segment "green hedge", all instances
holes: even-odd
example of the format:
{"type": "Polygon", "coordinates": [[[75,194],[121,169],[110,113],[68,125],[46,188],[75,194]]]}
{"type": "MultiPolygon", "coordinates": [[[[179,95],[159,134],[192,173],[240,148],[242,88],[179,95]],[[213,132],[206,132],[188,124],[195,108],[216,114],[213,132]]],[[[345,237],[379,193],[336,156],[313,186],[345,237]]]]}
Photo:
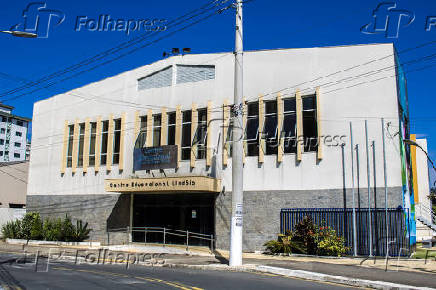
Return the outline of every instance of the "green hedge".
{"type": "Polygon", "coordinates": [[[42,220],[39,213],[32,212],[26,214],[22,219],[9,222],[2,227],[2,235],[4,239],[9,238],[14,239],[37,240],[55,241],[76,242],[80,242],[89,238],[89,234],[92,229],[88,229],[88,223],[83,224],[82,220],[78,220],[74,226],[71,219],[67,214],[64,219],[58,218],[42,220]]]}

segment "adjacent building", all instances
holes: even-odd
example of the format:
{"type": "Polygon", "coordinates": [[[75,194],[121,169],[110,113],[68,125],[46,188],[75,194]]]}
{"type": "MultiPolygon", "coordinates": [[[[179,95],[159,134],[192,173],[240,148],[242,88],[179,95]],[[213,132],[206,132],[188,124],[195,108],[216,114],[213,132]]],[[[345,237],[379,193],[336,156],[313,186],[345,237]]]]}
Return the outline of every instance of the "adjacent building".
{"type": "Polygon", "coordinates": [[[28,129],[31,119],[24,117],[22,117],[12,114],[13,107],[0,103],[0,162],[9,162],[22,161],[28,159],[28,151],[26,150],[28,145],[27,138],[28,129]]]}
{"type": "MultiPolygon", "coordinates": [[[[413,216],[413,193],[409,167],[410,149],[400,141],[409,138],[408,106],[404,75],[392,44],[365,45],[248,51],[244,52],[244,103],[242,109],[245,124],[233,124],[234,53],[197,54],[173,56],[35,103],[34,108],[31,156],[27,201],[28,209],[39,211],[44,216],[63,216],[67,214],[87,221],[93,229],[91,239],[105,242],[111,229],[153,226],[184,230],[214,236],[217,248],[228,248],[231,212],[232,164],[232,127],[244,128],[244,163],[243,246],[246,251],[260,250],[266,240],[275,239],[280,230],[280,209],[285,208],[339,208],[352,206],[351,151],[355,159],[354,175],[356,191],[360,189],[357,202],[364,207],[368,204],[366,189],[369,181],[372,194],[371,207],[385,207],[381,117],[385,123],[388,207],[406,209],[413,216]],[[365,119],[368,125],[370,178],[367,178],[365,119]],[[353,127],[354,147],[350,146],[350,121],[353,127]]],[[[142,243],[145,236],[133,233],[129,238],[142,243]]],[[[119,234],[119,240],[127,239],[126,234],[119,234]]]]}

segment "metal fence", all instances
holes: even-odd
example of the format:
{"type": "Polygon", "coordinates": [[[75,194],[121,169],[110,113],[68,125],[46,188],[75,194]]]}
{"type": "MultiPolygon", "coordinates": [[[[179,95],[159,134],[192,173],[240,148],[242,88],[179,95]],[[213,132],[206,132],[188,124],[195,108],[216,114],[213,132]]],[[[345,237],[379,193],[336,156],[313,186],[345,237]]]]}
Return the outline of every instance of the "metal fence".
{"type": "MultiPolygon", "coordinates": [[[[388,233],[386,226],[386,213],[384,208],[371,209],[371,220],[372,227],[371,231],[373,255],[380,256],[386,255],[386,240],[388,237],[389,247],[389,256],[410,255],[410,247],[409,236],[407,233],[406,221],[405,216],[410,216],[401,209],[388,209],[388,233]]],[[[288,230],[293,231],[295,227],[303,218],[307,216],[311,218],[314,224],[321,226],[329,226],[335,230],[338,236],[344,237],[346,246],[348,250],[347,254],[353,254],[353,218],[352,209],[311,208],[297,208],[295,209],[282,209],[280,215],[281,224],[280,230],[283,235],[288,230]]],[[[368,209],[362,208],[356,210],[357,244],[357,253],[364,256],[369,255],[369,234],[368,209]]]]}
{"type": "Polygon", "coordinates": [[[163,227],[125,227],[127,228],[107,229],[107,243],[112,244],[115,240],[119,241],[120,237],[124,237],[128,244],[133,242],[138,243],[150,244],[154,243],[163,244],[164,246],[169,244],[184,245],[188,251],[190,246],[208,246],[213,252],[215,240],[213,234],[204,234],[181,230],[176,230],[163,227]],[[118,234],[118,237],[111,239],[111,234],[113,237],[118,234]]]}

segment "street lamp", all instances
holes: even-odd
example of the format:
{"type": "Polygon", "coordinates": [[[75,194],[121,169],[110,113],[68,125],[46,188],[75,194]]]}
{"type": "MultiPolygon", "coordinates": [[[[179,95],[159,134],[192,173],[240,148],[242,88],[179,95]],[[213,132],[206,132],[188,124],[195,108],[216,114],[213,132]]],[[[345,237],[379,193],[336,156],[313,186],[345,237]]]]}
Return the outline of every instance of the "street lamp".
{"type": "Polygon", "coordinates": [[[416,142],[412,140],[408,139],[403,139],[403,142],[406,144],[418,147],[420,149],[426,154],[427,158],[431,164],[434,170],[436,171],[436,168],[434,163],[430,158],[427,152],[416,142]]]}
{"type": "Polygon", "coordinates": [[[36,38],[37,36],[37,34],[27,32],[19,31],[10,31],[4,30],[6,31],[0,31],[0,33],[2,33],[11,34],[11,35],[16,37],[31,38],[36,38]]]}
{"type": "MultiPolygon", "coordinates": [[[[413,146],[415,146],[422,150],[425,154],[428,160],[432,166],[435,171],[436,171],[436,167],[434,163],[430,158],[427,152],[416,142],[412,140],[408,139],[403,139],[403,142],[408,145],[413,146]]],[[[435,183],[436,185],[436,180],[435,183]]]]}

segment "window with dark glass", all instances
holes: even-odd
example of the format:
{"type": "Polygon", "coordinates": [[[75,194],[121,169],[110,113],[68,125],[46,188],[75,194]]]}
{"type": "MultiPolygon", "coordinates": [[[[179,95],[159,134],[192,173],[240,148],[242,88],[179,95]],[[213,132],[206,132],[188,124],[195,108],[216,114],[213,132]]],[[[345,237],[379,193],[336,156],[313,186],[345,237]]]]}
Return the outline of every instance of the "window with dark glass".
{"type": "Polygon", "coordinates": [[[90,124],[91,130],[90,135],[89,154],[89,166],[95,166],[95,162],[96,144],[96,131],[97,123],[93,122],[90,124]]]}
{"type": "Polygon", "coordinates": [[[73,150],[74,132],[74,125],[69,125],[68,145],[67,156],[67,167],[72,167],[72,156],[73,150]]]}
{"type": "Polygon", "coordinates": [[[317,129],[316,110],[316,95],[306,96],[302,97],[303,107],[303,123],[304,145],[304,152],[316,151],[318,147],[317,129]]]}
{"type": "Polygon", "coordinates": [[[161,144],[161,114],[159,114],[153,116],[153,141],[152,146],[155,147],[160,146],[161,144]]]}
{"type": "Polygon", "coordinates": [[[79,125],[79,135],[78,154],[78,162],[77,166],[80,167],[84,166],[83,165],[83,161],[84,143],[85,125],[86,124],[82,123],[80,124],[79,125]]]}
{"type": "Polygon", "coordinates": [[[21,147],[21,143],[17,142],[15,142],[14,145],[16,147],[21,147]]]}
{"type": "Polygon", "coordinates": [[[263,148],[265,154],[270,155],[277,154],[277,101],[266,101],[265,104],[265,112],[264,125],[262,133],[262,137],[265,141],[265,148],[263,148]]]}
{"type": "Polygon", "coordinates": [[[191,149],[191,126],[192,114],[191,110],[187,110],[189,111],[183,111],[182,116],[182,130],[181,151],[181,160],[188,160],[190,159],[191,149]]]}
{"type": "Polygon", "coordinates": [[[296,129],[296,98],[287,98],[283,100],[284,115],[283,120],[281,136],[284,140],[284,153],[296,153],[297,144],[296,129]]]}
{"type": "Polygon", "coordinates": [[[114,124],[114,128],[113,153],[113,164],[119,164],[120,151],[121,131],[121,119],[117,119],[113,120],[114,124]]]}
{"type": "Polygon", "coordinates": [[[259,144],[259,106],[258,102],[257,102],[247,104],[247,117],[245,133],[244,139],[247,145],[246,148],[246,153],[245,151],[246,156],[258,156],[259,144]]]}
{"type": "Polygon", "coordinates": [[[108,139],[109,121],[102,121],[102,133],[101,152],[101,158],[100,158],[102,166],[103,165],[105,165],[107,161],[107,153],[108,139]]]}
{"type": "Polygon", "coordinates": [[[14,153],[14,158],[20,158],[21,157],[20,153],[14,153]]]}
{"type": "Polygon", "coordinates": [[[167,144],[170,145],[175,145],[175,139],[176,121],[176,113],[174,112],[170,112],[172,113],[168,113],[168,127],[167,140],[167,144]]]}
{"type": "Polygon", "coordinates": [[[23,125],[23,121],[17,121],[17,125],[22,127],[23,125]]]}
{"type": "Polygon", "coordinates": [[[0,139],[0,145],[4,145],[4,139],[0,139]]]}
{"type": "Polygon", "coordinates": [[[22,133],[17,131],[15,133],[16,136],[21,137],[22,135],[22,133]]]}
{"type": "Polygon", "coordinates": [[[207,122],[207,109],[199,109],[198,112],[198,122],[197,129],[195,135],[193,139],[193,144],[196,144],[197,146],[196,158],[199,159],[204,159],[206,155],[206,150],[207,122]]]}
{"type": "Polygon", "coordinates": [[[135,148],[143,148],[146,146],[147,128],[147,116],[142,116],[140,120],[140,131],[137,137],[135,144],[135,148]]]}

